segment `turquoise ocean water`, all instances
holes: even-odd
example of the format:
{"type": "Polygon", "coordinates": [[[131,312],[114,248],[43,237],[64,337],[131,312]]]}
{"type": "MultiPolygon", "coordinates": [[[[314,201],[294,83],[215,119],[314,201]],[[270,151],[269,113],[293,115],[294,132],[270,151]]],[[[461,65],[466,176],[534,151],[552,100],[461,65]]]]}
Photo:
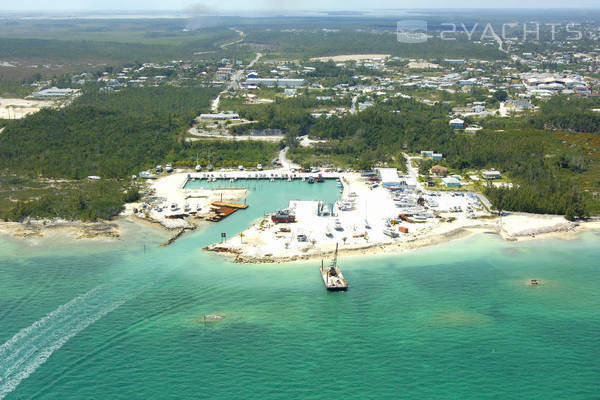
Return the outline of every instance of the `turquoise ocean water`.
{"type": "Polygon", "coordinates": [[[249,186],[248,209],[188,235],[166,248],[157,247],[166,237],[154,229],[125,225],[126,240],[111,242],[75,242],[58,237],[30,242],[4,237],[0,240],[0,399],[336,399],[600,399],[600,233],[585,232],[569,240],[554,239],[509,244],[492,235],[481,235],[402,255],[343,258],[340,264],[351,287],[347,293],[326,293],[315,263],[248,265],[231,263],[220,255],[204,252],[202,247],[219,240],[220,233],[236,234],[265,213],[287,205],[288,199],[336,200],[337,190],[333,182],[311,185],[295,182],[238,182],[249,186]],[[225,314],[225,320],[204,324],[204,314],[225,314]],[[531,277],[543,280],[543,286],[530,287],[525,284],[531,277]]]}

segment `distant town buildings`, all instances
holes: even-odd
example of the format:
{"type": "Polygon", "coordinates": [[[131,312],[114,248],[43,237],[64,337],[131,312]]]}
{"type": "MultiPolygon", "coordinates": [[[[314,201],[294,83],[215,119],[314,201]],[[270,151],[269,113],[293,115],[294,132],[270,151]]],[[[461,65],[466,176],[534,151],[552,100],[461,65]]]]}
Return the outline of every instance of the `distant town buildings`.
{"type": "Polygon", "coordinates": [[[222,67],[217,69],[217,74],[216,72],[217,80],[223,81],[221,80],[228,80],[233,71],[231,67],[222,67]]]}
{"type": "Polygon", "coordinates": [[[33,97],[37,99],[65,98],[75,93],[78,90],[69,88],[61,89],[55,87],[51,87],[53,88],[44,89],[37,92],[33,94],[33,97]]]}
{"type": "Polygon", "coordinates": [[[246,84],[261,86],[272,87],[300,87],[305,85],[305,79],[278,78],[249,78],[246,80],[246,84]]]}
{"type": "Polygon", "coordinates": [[[526,110],[531,109],[534,107],[530,100],[513,100],[511,99],[506,101],[506,106],[515,110],[526,110]]]}

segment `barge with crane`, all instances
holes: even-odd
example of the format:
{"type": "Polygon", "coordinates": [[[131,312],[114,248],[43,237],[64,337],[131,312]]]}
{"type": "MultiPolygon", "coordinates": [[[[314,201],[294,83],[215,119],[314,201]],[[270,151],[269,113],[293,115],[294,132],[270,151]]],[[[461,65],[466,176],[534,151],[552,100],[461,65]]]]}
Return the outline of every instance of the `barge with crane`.
{"type": "Polygon", "coordinates": [[[338,248],[338,244],[336,244],[336,248],[334,258],[329,266],[324,267],[323,260],[320,268],[320,272],[326,288],[329,291],[347,291],[348,285],[340,269],[337,264],[338,248]]]}

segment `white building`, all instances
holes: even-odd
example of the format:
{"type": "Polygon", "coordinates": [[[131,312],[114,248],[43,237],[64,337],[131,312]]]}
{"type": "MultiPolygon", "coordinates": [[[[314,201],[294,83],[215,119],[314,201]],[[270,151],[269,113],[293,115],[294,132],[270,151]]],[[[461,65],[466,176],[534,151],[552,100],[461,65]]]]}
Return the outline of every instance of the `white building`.
{"type": "Polygon", "coordinates": [[[200,119],[209,120],[226,120],[239,119],[239,115],[235,113],[216,113],[214,114],[202,114],[200,115],[200,119]]]}
{"type": "Polygon", "coordinates": [[[464,124],[465,124],[464,120],[457,118],[455,119],[454,119],[449,122],[450,126],[454,129],[460,129],[464,128],[464,124]]]}
{"type": "Polygon", "coordinates": [[[60,89],[55,87],[51,87],[53,88],[44,89],[37,92],[32,96],[37,99],[54,98],[63,98],[72,95],[77,90],[68,88],[64,89],[60,89]]]}
{"type": "Polygon", "coordinates": [[[483,178],[492,180],[495,179],[499,179],[501,178],[501,174],[499,171],[492,169],[493,170],[482,171],[481,175],[482,173],[483,178]]]}
{"type": "Polygon", "coordinates": [[[457,179],[453,177],[446,177],[442,179],[442,183],[447,187],[461,187],[461,182],[457,179]]]}
{"type": "Polygon", "coordinates": [[[400,179],[396,168],[376,168],[377,175],[381,181],[382,186],[386,187],[397,186],[400,184],[400,179]]]}

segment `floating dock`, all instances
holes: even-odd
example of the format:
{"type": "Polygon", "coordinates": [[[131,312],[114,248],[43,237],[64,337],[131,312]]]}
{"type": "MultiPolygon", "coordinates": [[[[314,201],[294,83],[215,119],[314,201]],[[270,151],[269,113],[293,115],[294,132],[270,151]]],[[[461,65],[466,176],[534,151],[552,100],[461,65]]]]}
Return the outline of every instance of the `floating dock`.
{"type": "Polygon", "coordinates": [[[241,204],[225,202],[216,201],[210,204],[214,205],[212,206],[219,207],[223,207],[237,209],[244,209],[248,208],[248,205],[246,204],[241,204]]]}
{"type": "Polygon", "coordinates": [[[214,222],[217,222],[230,215],[240,209],[244,209],[248,208],[248,204],[240,204],[216,201],[212,203],[212,207],[213,215],[207,217],[206,220],[214,222]]]}

